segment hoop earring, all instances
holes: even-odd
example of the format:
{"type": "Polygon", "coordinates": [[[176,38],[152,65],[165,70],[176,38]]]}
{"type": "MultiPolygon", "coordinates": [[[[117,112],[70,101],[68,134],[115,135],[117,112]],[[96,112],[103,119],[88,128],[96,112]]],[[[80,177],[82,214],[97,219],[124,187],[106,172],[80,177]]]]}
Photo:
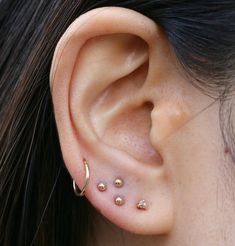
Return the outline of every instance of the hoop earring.
{"type": "Polygon", "coordinates": [[[81,191],[79,189],[75,181],[73,179],[73,187],[75,195],[80,197],[84,196],[85,192],[90,180],[90,172],[89,165],[86,159],[84,157],[83,159],[83,163],[85,167],[85,179],[86,177],[85,183],[81,191]]]}

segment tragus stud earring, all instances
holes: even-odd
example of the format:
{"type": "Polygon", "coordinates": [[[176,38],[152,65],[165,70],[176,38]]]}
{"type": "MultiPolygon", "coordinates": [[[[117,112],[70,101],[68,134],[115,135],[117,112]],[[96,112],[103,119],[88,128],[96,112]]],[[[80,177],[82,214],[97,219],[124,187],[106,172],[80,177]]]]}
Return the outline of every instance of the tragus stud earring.
{"type": "Polygon", "coordinates": [[[114,180],[114,186],[118,188],[119,188],[123,187],[124,183],[124,181],[122,179],[118,178],[114,180]]]}
{"type": "Polygon", "coordinates": [[[136,205],[138,209],[142,210],[146,210],[147,208],[147,204],[145,200],[141,200],[136,204],[138,205],[136,205]]]}
{"type": "Polygon", "coordinates": [[[97,186],[98,190],[102,192],[106,191],[107,189],[107,184],[104,182],[100,182],[97,186]]]}

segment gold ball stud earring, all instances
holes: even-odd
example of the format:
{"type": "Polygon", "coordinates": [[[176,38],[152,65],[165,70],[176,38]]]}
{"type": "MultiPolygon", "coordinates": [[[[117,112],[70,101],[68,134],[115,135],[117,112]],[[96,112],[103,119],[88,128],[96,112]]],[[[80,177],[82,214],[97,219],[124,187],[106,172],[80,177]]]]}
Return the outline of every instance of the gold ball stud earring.
{"type": "Polygon", "coordinates": [[[136,204],[138,205],[136,205],[138,209],[142,210],[146,210],[147,208],[147,204],[145,200],[141,200],[136,204]]]}
{"type": "Polygon", "coordinates": [[[124,181],[122,179],[118,178],[114,180],[114,186],[118,188],[119,188],[123,187],[124,183],[124,181]]]}
{"type": "Polygon", "coordinates": [[[107,189],[107,184],[104,182],[100,182],[97,186],[98,190],[102,192],[106,191],[107,189]]]}
{"type": "Polygon", "coordinates": [[[124,198],[123,198],[119,196],[117,196],[114,201],[117,206],[120,206],[124,205],[125,201],[124,198]]]}

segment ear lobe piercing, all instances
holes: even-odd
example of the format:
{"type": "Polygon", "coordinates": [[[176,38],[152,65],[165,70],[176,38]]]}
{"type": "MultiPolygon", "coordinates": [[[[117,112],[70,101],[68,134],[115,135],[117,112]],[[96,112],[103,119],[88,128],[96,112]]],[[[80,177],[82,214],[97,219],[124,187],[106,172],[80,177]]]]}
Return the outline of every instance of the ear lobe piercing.
{"type": "Polygon", "coordinates": [[[117,206],[121,206],[124,205],[125,201],[124,198],[123,198],[119,196],[117,197],[116,197],[114,201],[117,206]]]}
{"type": "MultiPolygon", "coordinates": [[[[84,196],[85,193],[90,180],[90,170],[89,165],[86,159],[84,157],[83,159],[83,163],[85,167],[85,183],[83,187],[80,191],[75,181],[73,179],[73,187],[75,195],[80,197],[84,196]]],[[[136,204],[137,209],[142,210],[146,210],[148,206],[147,205],[146,201],[143,199],[136,204]]],[[[122,197],[121,196],[117,196],[116,198],[115,196],[114,202],[117,206],[121,206],[125,204],[125,199],[122,197]]],[[[116,178],[113,183],[116,188],[120,188],[123,187],[124,183],[124,182],[122,179],[118,178],[116,178]]],[[[102,192],[103,192],[107,190],[107,183],[105,182],[100,182],[99,184],[98,182],[97,189],[102,192]]]]}
{"type": "Polygon", "coordinates": [[[97,186],[98,190],[102,192],[106,191],[107,189],[107,184],[103,182],[100,182],[97,186]]]}
{"type": "Polygon", "coordinates": [[[122,179],[118,178],[114,180],[114,186],[117,188],[119,188],[123,187],[124,183],[124,181],[122,179]]]}
{"type": "Polygon", "coordinates": [[[145,200],[141,200],[137,203],[136,207],[141,210],[146,210],[147,208],[147,204],[145,200]]]}
{"type": "Polygon", "coordinates": [[[85,183],[81,191],[79,191],[79,189],[75,181],[73,179],[73,187],[75,195],[81,197],[85,194],[87,186],[88,186],[90,179],[90,172],[89,165],[86,159],[84,157],[83,159],[83,163],[85,167],[85,183]]]}

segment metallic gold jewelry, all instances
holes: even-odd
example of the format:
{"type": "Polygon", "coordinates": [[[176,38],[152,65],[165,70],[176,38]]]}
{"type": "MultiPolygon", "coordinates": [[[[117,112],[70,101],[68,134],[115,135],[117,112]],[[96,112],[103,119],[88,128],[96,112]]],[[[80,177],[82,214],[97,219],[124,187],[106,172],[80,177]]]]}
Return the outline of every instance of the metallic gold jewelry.
{"type": "Polygon", "coordinates": [[[90,179],[90,172],[89,165],[86,159],[84,157],[83,159],[83,163],[85,167],[85,183],[82,189],[81,188],[81,192],[79,189],[75,181],[73,179],[73,188],[76,196],[82,197],[85,194],[87,186],[88,186],[90,179]]]}
{"type": "Polygon", "coordinates": [[[136,205],[138,209],[142,210],[146,210],[147,208],[147,204],[145,200],[141,200],[136,204],[138,205],[136,205]]]}
{"type": "Polygon", "coordinates": [[[97,186],[98,190],[102,192],[106,191],[107,189],[107,184],[104,182],[100,182],[97,186]]]}
{"type": "Polygon", "coordinates": [[[119,188],[123,187],[124,183],[124,181],[122,179],[118,178],[114,180],[114,186],[118,188],[119,188]]]}
{"type": "Polygon", "coordinates": [[[124,205],[125,201],[124,198],[123,198],[119,196],[117,196],[114,201],[117,206],[120,206],[124,205]]]}

